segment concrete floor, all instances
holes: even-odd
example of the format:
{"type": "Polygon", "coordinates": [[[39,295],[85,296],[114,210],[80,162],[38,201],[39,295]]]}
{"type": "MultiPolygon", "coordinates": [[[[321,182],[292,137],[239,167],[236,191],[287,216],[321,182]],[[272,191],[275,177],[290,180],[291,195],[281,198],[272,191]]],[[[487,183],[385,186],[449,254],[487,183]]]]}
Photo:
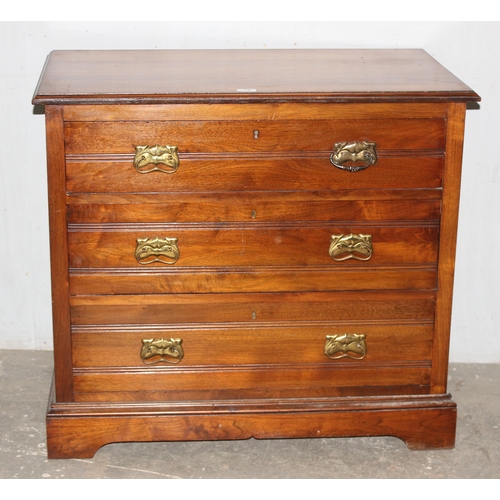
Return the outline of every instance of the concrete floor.
{"type": "Polygon", "coordinates": [[[99,450],[93,459],[77,460],[47,460],[44,422],[49,388],[52,375],[52,353],[40,351],[18,351],[0,350],[0,478],[79,478],[145,478],[197,479],[202,478],[242,479],[273,478],[277,479],[390,478],[500,478],[500,364],[454,364],[450,366],[449,389],[459,407],[456,449],[433,451],[410,451],[402,441],[392,437],[283,440],[168,443],[131,443],[107,445],[99,450]]]}

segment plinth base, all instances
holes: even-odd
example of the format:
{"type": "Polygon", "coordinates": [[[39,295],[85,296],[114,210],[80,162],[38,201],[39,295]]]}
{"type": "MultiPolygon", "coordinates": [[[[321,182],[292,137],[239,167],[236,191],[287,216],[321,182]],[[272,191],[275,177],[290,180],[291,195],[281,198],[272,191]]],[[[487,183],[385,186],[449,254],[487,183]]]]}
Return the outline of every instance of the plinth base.
{"type": "Polygon", "coordinates": [[[259,400],[214,401],[107,403],[62,403],[50,402],[47,417],[48,458],[91,458],[100,447],[109,443],[206,440],[218,440],[291,438],[378,436],[394,436],[404,440],[410,449],[454,448],[456,425],[456,405],[449,395],[426,395],[420,396],[366,397],[259,400]]]}

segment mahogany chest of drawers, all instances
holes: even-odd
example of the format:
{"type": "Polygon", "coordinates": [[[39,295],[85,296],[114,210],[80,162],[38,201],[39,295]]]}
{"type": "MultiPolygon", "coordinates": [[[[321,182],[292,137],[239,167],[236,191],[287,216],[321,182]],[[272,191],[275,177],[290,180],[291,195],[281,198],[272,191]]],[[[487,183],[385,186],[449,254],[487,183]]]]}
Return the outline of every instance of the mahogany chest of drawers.
{"type": "Polygon", "coordinates": [[[421,50],[231,50],[227,51],[55,51],[49,56],[33,101],[45,106],[49,189],[55,376],[47,417],[48,454],[50,458],[91,457],[99,447],[111,442],[391,435],[403,439],[410,448],[448,448],[454,445],[457,407],[446,392],[448,354],[465,104],[480,97],[421,50]]]}

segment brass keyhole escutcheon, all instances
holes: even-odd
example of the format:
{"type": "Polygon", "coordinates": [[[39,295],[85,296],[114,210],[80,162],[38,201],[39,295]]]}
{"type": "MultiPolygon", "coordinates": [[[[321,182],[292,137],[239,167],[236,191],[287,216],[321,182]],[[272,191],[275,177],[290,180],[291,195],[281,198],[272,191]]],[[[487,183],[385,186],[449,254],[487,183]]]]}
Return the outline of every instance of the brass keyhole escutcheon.
{"type": "Polygon", "coordinates": [[[259,137],[259,130],[255,130],[253,131],[254,139],[258,139],[259,137]]]}
{"type": "Polygon", "coordinates": [[[251,218],[254,219],[255,219],[257,214],[256,210],[252,210],[251,213],[251,218]]]}

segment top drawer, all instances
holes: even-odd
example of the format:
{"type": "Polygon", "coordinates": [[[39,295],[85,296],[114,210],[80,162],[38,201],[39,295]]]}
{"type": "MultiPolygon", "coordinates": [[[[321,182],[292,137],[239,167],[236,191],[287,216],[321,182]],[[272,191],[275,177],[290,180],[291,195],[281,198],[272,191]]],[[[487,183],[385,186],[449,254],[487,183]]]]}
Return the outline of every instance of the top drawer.
{"type": "Polygon", "coordinates": [[[366,142],[375,143],[378,151],[432,150],[443,149],[445,145],[445,122],[441,119],[413,118],[409,119],[366,119],[270,120],[226,121],[171,121],[73,122],[67,123],[65,128],[66,152],[71,155],[78,154],[134,154],[137,146],[169,145],[177,148],[179,154],[198,153],[314,152],[319,151],[332,152],[336,143],[366,142]]]}
{"type": "Polygon", "coordinates": [[[135,192],[139,193],[164,192],[278,191],[350,189],[435,189],[441,187],[446,137],[446,104],[215,104],[214,105],[68,106],[64,108],[67,187],[69,193],[135,192]],[[352,175],[350,167],[360,175],[352,175]]]}
{"type": "Polygon", "coordinates": [[[64,111],[65,127],[66,153],[70,155],[103,154],[135,154],[134,146],[177,145],[179,153],[290,152],[332,151],[335,143],[358,141],[376,142],[380,151],[430,150],[443,149],[445,145],[446,106],[438,104],[299,104],[142,105],[118,106],[67,106],[64,111]]]}

